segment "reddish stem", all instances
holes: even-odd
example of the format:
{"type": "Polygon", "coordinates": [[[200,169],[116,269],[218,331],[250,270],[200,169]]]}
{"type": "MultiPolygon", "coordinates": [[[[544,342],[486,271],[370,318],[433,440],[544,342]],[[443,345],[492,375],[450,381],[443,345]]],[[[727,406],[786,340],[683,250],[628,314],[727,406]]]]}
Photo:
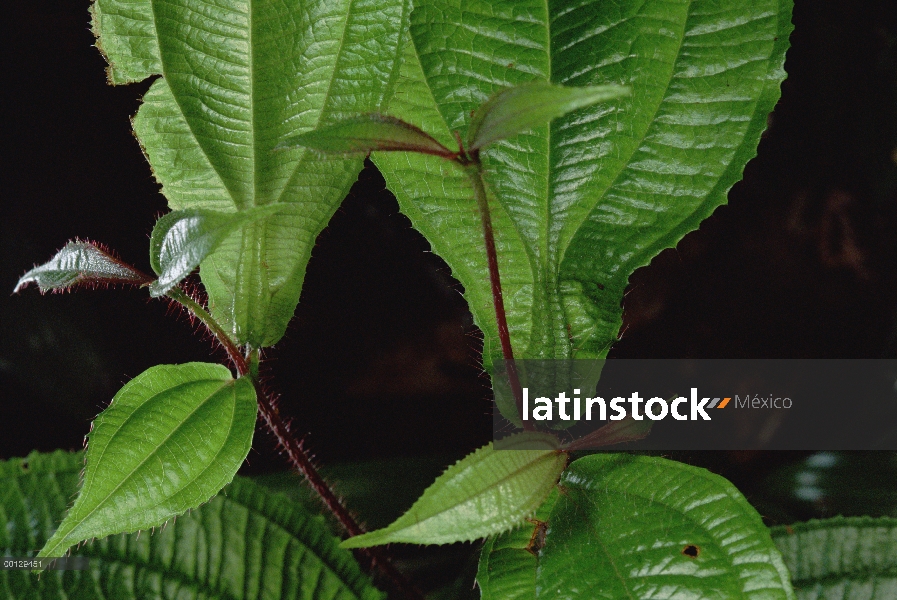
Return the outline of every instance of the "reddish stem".
{"type": "MultiPolygon", "coordinates": [[[[314,466],[308,453],[290,432],[272,400],[265,392],[258,379],[258,352],[254,350],[248,355],[249,361],[240,352],[237,346],[204,307],[177,287],[168,294],[189,309],[211,332],[225,350],[240,376],[249,376],[255,388],[260,411],[266,426],[286,453],[290,463],[306,480],[329,510],[352,537],[362,534],[364,530],[355,520],[314,466]]],[[[376,548],[366,548],[359,551],[369,559],[372,566],[376,566],[398,591],[411,600],[423,600],[423,596],[402,574],[398,572],[381,550],[376,548]]]]}
{"type": "MultiPolygon", "coordinates": [[[[498,264],[496,247],[488,200],[482,177],[482,166],[477,153],[473,153],[472,157],[468,158],[463,155],[458,161],[465,169],[473,186],[482,223],[484,241],[486,249],[491,288],[500,343],[505,361],[510,385],[516,403],[518,415],[523,416],[522,395],[522,388],[514,359],[504,303],[498,264]]],[[[522,421],[524,430],[531,431],[536,430],[529,420],[522,421]]]]}

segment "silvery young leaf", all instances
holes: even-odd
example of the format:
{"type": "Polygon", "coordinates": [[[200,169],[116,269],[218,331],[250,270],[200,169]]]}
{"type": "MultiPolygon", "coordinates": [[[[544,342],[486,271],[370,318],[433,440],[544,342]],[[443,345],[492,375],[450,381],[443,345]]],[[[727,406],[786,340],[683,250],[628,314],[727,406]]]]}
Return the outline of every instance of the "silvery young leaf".
{"type": "Polygon", "coordinates": [[[785,527],[773,527],[772,537],[781,552],[791,573],[792,581],[799,600],[886,600],[897,598],[897,519],[859,517],[849,518],[838,517],[825,520],[814,520],[785,527]]]}
{"type": "Polygon", "coordinates": [[[345,548],[359,548],[397,542],[424,544],[443,544],[472,540],[503,532],[521,523],[523,519],[533,514],[554,487],[566,464],[567,454],[559,451],[556,439],[552,435],[524,432],[514,438],[527,450],[514,449],[516,443],[510,440],[502,442],[510,449],[495,450],[491,443],[449,467],[423,494],[407,512],[387,527],[345,540],[341,545],[345,548]]]}
{"type": "Polygon", "coordinates": [[[409,151],[451,158],[457,155],[420,129],[393,117],[374,113],[362,115],[340,121],[331,125],[288,138],[279,144],[278,148],[304,147],[328,153],[368,154],[373,151],[409,151]]]}
{"type": "Polygon", "coordinates": [[[558,500],[551,511],[547,533],[536,567],[536,598],[582,598],[616,600],[623,598],[653,598],[658,600],[728,598],[755,600],[795,599],[787,568],[760,516],[730,482],[703,469],[655,457],[614,454],[596,454],[574,461],[560,479],[558,500]]]}
{"type": "Polygon", "coordinates": [[[537,564],[537,556],[547,532],[551,510],[557,501],[558,493],[556,488],[538,509],[531,519],[517,529],[487,538],[481,551],[476,580],[481,592],[481,600],[533,600],[536,594],[535,585],[535,575],[537,564]]]}
{"type": "Polygon", "coordinates": [[[89,436],[84,482],[78,497],[59,527],[38,556],[60,556],[72,545],[91,538],[152,528],[207,501],[232,479],[251,447],[257,411],[254,387],[247,378],[233,379],[225,366],[203,363],[154,366],[126,384],[115,396],[110,406],[96,418],[89,436]]]}
{"type": "Polygon", "coordinates": [[[185,278],[212,252],[218,247],[229,234],[245,224],[271,215],[279,209],[279,205],[268,205],[234,213],[228,213],[199,209],[190,209],[172,212],[160,218],[154,227],[150,241],[150,258],[152,267],[159,277],[150,287],[150,296],[155,297],[163,296],[185,278]]]}
{"type": "MultiPolygon", "coordinates": [[[[350,552],[338,548],[338,539],[329,534],[323,518],[239,475],[218,496],[152,533],[121,535],[86,542],[72,549],[72,555],[89,558],[87,571],[46,571],[39,575],[26,571],[0,570],[0,597],[48,600],[154,600],[172,598],[180,600],[203,600],[215,598],[234,600],[269,600],[287,598],[298,600],[372,600],[385,598],[361,572],[350,552]]],[[[78,485],[80,471],[83,467],[84,454],[56,452],[49,454],[31,453],[27,458],[0,461],[0,556],[31,556],[54,531],[78,485]]]]}
{"type": "Polygon", "coordinates": [[[476,150],[496,141],[513,137],[527,130],[548,124],[554,119],[574,110],[629,95],[629,88],[613,85],[594,86],[578,88],[554,85],[545,81],[534,81],[501,90],[493,95],[484,105],[476,110],[471,120],[468,132],[468,149],[476,150]]]}
{"type": "MultiPolygon", "coordinates": [[[[516,359],[601,358],[617,338],[621,323],[621,300],[631,273],[692,230],[722,202],[755,151],[784,77],[783,64],[790,31],[791,0],[695,2],[687,0],[651,0],[619,3],[600,0],[488,2],[484,0],[418,0],[411,17],[412,44],[406,46],[397,92],[390,103],[389,113],[419,127],[450,148],[453,129],[467,137],[472,113],[500,89],[538,81],[573,87],[620,85],[631,88],[631,96],[582,108],[515,137],[491,144],[483,152],[505,302],[516,359]]],[[[488,368],[500,355],[481,227],[469,182],[464,173],[436,157],[373,153],[373,157],[404,212],[462,282],[470,308],[485,337],[484,361],[488,368]]]]}
{"type": "Polygon", "coordinates": [[[71,241],[66,244],[51,260],[30,270],[19,279],[13,293],[16,293],[31,283],[36,283],[42,293],[49,291],[66,289],[79,284],[122,284],[145,285],[153,280],[149,277],[89,242],[71,241]]]}
{"type": "Polygon", "coordinates": [[[278,141],[333,120],[382,109],[383,100],[392,94],[400,42],[411,5],[407,0],[320,0],[276,2],[267,0],[95,0],[92,10],[97,43],[109,62],[109,80],[117,85],[161,75],[151,86],[134,121],[134,129],[172,210],[199,209],[234,213],[269,204],[283,204],[276,217],[247,223],[232,232],[200,266],[200,277],[209,295],[209,310],[234,340],[257,347],[270,345],[280,339],[295,308],[314,241],[345,196],[361,168],[362,157],[334,159],[303,149],[272,152],[278,141]]]}

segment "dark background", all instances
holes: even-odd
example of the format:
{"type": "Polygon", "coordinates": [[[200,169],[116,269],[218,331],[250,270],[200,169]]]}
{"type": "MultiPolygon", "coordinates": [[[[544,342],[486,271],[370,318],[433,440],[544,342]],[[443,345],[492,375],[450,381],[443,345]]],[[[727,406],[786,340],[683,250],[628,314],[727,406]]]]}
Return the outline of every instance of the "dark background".
{"type": "MultiPolygon", "coordinates": [[[[635,273],[624,301],[625,334],[611,354],[618,357],[872,358],[897,356],[897,8],[892,0],[862,2],[798,1],[782,96],[758,152],[723,207],[678,245],[635,273]]],[[[154,364],[209,359],[210,341],[194,336],[191,325],[139,290],[102,290],[40,296],[34,288],[10,297],[18,276],[77,236],[104,243],[147,272],[148,233],[166,205],[129,128],[148,82],[116,88],[106,85],[103,60],[92,44],[86,0],[31,0],[5,5],[2,184],[2,262],[0,304],[0,459],[23,455],[33,449],[80,448],[91,421],[123,383],[154,364]]],[[[267,369],[297,432],[304,435],[322,463],[402,456],[438,454],[458,458],[490,439],[489,385],[477,368],[479,336],[448,268],[402,215],[376,170],[369,165],[316,245],[297,313],[283,342],[268,353],[267,369]]],[[[734,453],[683,456],[724,473],[747,491],[774,468],[798,464],[806,455],[734,453]]],[[[862,489],[897,465],[890,454],[846,456],[862,489]]],[[[265,434],[259,434],[246,471],[255,473],[284,467],[265,434]]]]}

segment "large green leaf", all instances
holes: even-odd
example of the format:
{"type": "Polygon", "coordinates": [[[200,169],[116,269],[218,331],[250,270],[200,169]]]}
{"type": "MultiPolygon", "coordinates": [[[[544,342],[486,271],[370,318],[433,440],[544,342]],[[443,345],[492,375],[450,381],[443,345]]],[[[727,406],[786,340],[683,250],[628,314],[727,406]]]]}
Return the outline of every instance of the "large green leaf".
{"type": "Polygon", "coordinates": [[[301,149],[273,153],[276,142],[334,118],[379,110],[392,89],[402,34],[409,10],[406,0],[97,0],[92,9],[98,44],[109,61],[109,78],[112,83],[139,81],[158,74],[134,120],[134,128],[172,209],[203,209],[231,212],[269,204],[282,204],[284,208],[265,220],[248,223],[232,234],[201,265],[200,276],[208,291],[211,313],[237,341],[255,346],[271,345],[281,337],[294,310],[314,240],[343,199],[361,167],[361,158],[335,160],[301,149]]]}
{"type": "Polygon", "coordinates": [[[705,470],[660,458],[614,454],[596,454],[574,461],[561,478],[559,497],[551,512],[544,546],[540,552],[536,576],[536,598],[583,598],[617,600],[622,598],[683,599],[794,599],[788,572],[758,513],[728,481],[705,470]]]}
{"type": "Polygon", "coordinates": [[[345,549],[399,542],[426,544],[442,544],[472,540],[507,531],[535,512],[552,490],[567,461],[567,455],[559,450],[557,440],[549,434],[525,432],[503,441],[503,449],[498,450],[490,443],[449,467],[422,495],[408,511],[387,527],[347,539],[341,544],[345,549]]]}
{"type": "MultiPolygon", "coordinates": [[[[90,557],[87,571],[48,571],[38,575],[25,571],[0,571],[0,596],[11,599],[74,600],[198,600],[215,598],[233,600],[293,598],[299,600],[371,600],[383,597],[360,571],[351,555],[338,547],[338,539],[328,533],[323,518],[310,513],[279,494],[273,494],[239,476],[214,499],[154,532],[111,537],[83,544],[72,550],[73,555],[90,557]]],[[[79,472],[83,467],[83,455],[58,452],[0,462],[0,553],[5,556],[28,556],[41,546],[54,530],[78,484],[79,472]]]]}
{"type": "Polygon", "coordinates": [[[777,527],[772,530],[773,539],[784,556],[799,600],[889,600],[897,597],[897,518],[839,518],[815,520],[786,527],[777,527]]]}
{"type": "MultiPolygon", "coordinates": [[[[631,272],[691,231],[721,203],[751,157],[779,94],[790,25],[790,0],[739,1],[648,0],[623,3],[589,0],[490,2],[483,0],[417,0],[410,20],[413,43],[406,46],[398,89],[389,113],[423,129],[451,148],[452,129],[465,135],[473,112],[498,89],[533,81],[547,81],[568,86],[627,85],[632,97],[584,108],[488,148],[484,154],[496,240],[509,325],[517,358],[602,357],[616,338],[621,322],[621,298],[631,272]]],[[[498,343],[481,229],[469,183],[462,172],[434,157],[375,154],[374,158],[404,211],[463,283],[474,318],[486,335],[486,364],[497,357],[498,343]]]]}
{"type": "Polygon", "coordinates": [[[129,382],[117,393],[109,407],[95,419],[89,437],[84,482],[77,499],[56,532],[41,551],[40,556],[60,556],[72,545],[91,538],[152,528],[207,501],[231,480],[250,450],[258,410],[254,387],[247,378],[232,379],[230,371],[219,364],[189,363],[181,365],[162,365],[151,368],[129,382]]]}

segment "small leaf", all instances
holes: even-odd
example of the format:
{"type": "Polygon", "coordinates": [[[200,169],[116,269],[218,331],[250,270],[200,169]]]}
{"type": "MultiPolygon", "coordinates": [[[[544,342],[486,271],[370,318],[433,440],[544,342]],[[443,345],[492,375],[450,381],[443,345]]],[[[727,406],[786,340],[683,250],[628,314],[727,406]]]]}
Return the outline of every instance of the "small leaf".
{"type": "Polygon", "coordinates": [[[56,532],[40,552],[39,556],[61,556],[70,546],[87,539],[154,527],[207,501],[231,480],[250,449],[257,413],[254,387],[247,378],[234,380],[225,366],[201,363],[152,367],[125,385],[116,395],[108,408],[96,418],[89,436],[84,483],[76,501],[56,532]]]}
{"type": "Polygon", "coordinates": [[[580,598],[583,590],[589,590],[588,598],[615,600],[622,598],[736,598],[748,600],[791,600],[795,598],[786,566],[759,514],[730,482],[703,469],[656,457],[616,454],[594,454],[573,462],[560,480],[560,495],[549,517],[550,527],[536,567],[536,598],[580,598]]]}
{"type": "MultiPolygon", "coordinates": [[[[349,552],[338,547],[339,539],[328,532],[325,519],[305,507],[239,476],[210,501],[149,534],[120,535],[86,542],[71,550],[73,555],[90,558],[87,571],[46,571],[38,575],[27,571],[0,570],[0,597],[39,600],[202,599],[261,600],[287,598],[294,600],[382,600],[386,595],[376,589],[349,552]]],[[[57,451],[51,454],[31,453],[27,458],[0,461],[0,555],[27,557],[52,534],[72,496],[76,493],[84,454],[57,451]]]]}
{"type": "Polygon", "coordinates": [[[271,215],[281,208],[275,204],[258,207],[254,207],[238,213],[227,213],[201,209],[192,209],[177,211],[165,215],[158,220],[152,232],[150,243],[150,258],[152,267],[160,278],[150,285],[150,296],[155,297],[163,296],[185,278],[234,231],[244,225],[271,215]]]}
{"type": "Polygon", "coordinates": [[[792,581],[799,600],[823,599],[832,600],[886,600],[897,598],[897,519],[860,517],[850,518],[837,517],[832,519],[811,521],[772,529],[772,538],[781,552],[791,573],[792,581]]]}
{"type": "Polygon", "coordinates": [[[32,269],[20,278],[13,292],[17,293],[30,283],[36,283],[42,293],[52,290],[63,290],[79,284],[98,284],[119,283],[137,285],[144,285],[153,281],[150,277],[91,243],[76,240],[69,242],[48,262],[32,269]]]}
{"type": "Polygon", "coordinates": [[[614,85],[605,85],[582,87],[567,87],[540,81],[536,81],[501,90],[495,94],[474,113],[468,133],[468,145],[470,150],[477,150],[493,142],[512,137],[527,130],[547,124],[554,119],[579,108],[630,95],[630,88],[614,85]]]}
{"type": "Polygon", "coordinates": [[[526,432],[513,436],[522,447],[533,448],[541,444],[542,449],[514,450],[514,441],[503,443],[509,450],[495,450],[491,443],[468,456],[446,470],[423,494],[408,511],[388,527],[345,540],[341,545],[345,548],[358,548],[397,542],[428,544],[442,544],[472,540],[509,530],[535,511],[554,487],[566,464],[567,454],[559,451],[556,439],[548,434],[526,432]]]}
{"type": "Polygon", "coordinates": [[[451,159],[457,155],[421,129],[403,121],[389,116],[377,114],[365,114],[285,139],[277,148],[284,149],[299,146],[330,153],[353,154],[367,154],[373,151],[409,151],[439,156],[451,159]]]}

